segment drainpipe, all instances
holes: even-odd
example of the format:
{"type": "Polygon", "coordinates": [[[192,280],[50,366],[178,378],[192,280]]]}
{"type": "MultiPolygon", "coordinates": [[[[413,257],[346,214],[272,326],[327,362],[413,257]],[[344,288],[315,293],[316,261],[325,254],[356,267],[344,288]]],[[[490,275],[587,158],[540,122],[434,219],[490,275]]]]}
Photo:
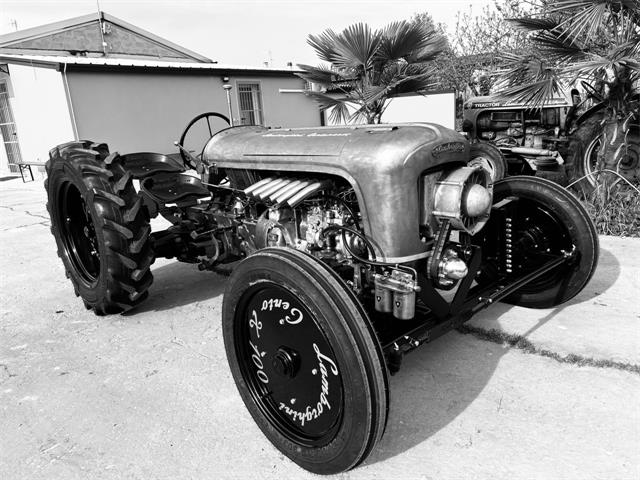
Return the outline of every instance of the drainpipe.
{"type": "Polygon", "coordinates": [[[70,92],[67,76],[67,63],[65,63],[62,71],[63,83],[67,100],[68,105],[71,117],[72,127],[74,135],[75,141],[79,140],[79,136],[78,131],[73,103],[70,92]]]}
{"type": "Polygon", "coordinates": [[[230,92],[233,86],[229,84],[225,84],[224,83],[223,88],[226,92],[227,101],[228,109],[229,116],[230,126],[234,126],[234,123],[232,109],[232,105],[230,92]]]}

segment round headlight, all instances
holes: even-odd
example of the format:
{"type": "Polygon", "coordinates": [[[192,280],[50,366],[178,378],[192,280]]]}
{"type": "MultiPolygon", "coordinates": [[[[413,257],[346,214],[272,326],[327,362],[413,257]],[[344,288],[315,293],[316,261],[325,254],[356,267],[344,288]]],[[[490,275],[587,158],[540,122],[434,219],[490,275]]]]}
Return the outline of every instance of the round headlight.
{"type": "Polygon", "coordinates": [[[485,187],[479,184],[474,184],[468,188],[462,204],[464,210],[467,215],[474,218],[486,214],[490,209],[492,202],[492,195],[485,187]]]}

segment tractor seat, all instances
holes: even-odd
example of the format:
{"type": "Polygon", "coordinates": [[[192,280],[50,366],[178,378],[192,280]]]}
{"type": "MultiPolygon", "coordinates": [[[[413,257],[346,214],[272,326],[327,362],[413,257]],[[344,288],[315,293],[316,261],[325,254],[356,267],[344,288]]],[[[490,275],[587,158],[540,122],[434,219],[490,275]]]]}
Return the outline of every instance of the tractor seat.
{"type": "Polygon", "coordinates": [[[153,175],[148,176],[142,180],[140,185],[142,190],[158,203],[162,205],[175,204],[182,206],[199,203],[198,200],[205,198],[209,198],[211,194],[198,178],[191,176],[172,173],[158,173],[153,175]]]}

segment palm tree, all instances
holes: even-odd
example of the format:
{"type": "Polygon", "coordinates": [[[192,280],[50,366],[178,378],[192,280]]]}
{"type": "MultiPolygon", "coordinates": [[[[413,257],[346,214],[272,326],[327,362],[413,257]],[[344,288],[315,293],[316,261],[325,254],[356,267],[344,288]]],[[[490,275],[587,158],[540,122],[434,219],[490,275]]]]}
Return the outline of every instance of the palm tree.
{"type": "Polygon", "coordinates": [[[570,174],[577,179],[584,177],[583,184],[595,186],[597,172],[614,171],[631,183],[640,183],[640,135],[637,127],[640,122],[640,2],[636,0],[538,0],[538,7],[529,17],[510,20],[513,24],[530,33],[530,39],[534,48],[521,55],[511,53],[503,55],[508,67],[502,76],[507,88],[501,95],[512,101],[526,103],[533,108],[539,107],[547,100],[561,93],[568,85],[580,82],[595,103],[602,107],[587,120],[577,126],[567,165],[570,174]]]}
{"type": "Polygon", "coordinates": [[[335,123],[346,123],[363,120],[369,123],[379,123],[390,98],[399,94],[425,90],[432,86],[433,69],[429,63],[444,49],[446,40],[431,28],[406,21],[398,21],[378,30],[372,30],[368,25],[361,23],[351,25],[338,34],[329,28],[319,35],[309,35],[307,43],[313,47],[320,59],[326,63],[319,66],[299,65],[303,72],[299,76],[315,85],[320,87],[320,91],[311,91],[307,94],[318,102],[321,110],[331,109],[330,120],[335,123]]]}

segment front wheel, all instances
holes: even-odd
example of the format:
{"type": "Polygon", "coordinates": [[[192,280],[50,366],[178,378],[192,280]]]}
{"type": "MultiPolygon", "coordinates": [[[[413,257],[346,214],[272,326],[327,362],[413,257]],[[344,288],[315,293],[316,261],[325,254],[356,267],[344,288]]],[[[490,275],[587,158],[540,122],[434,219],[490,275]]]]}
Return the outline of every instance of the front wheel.
{"type": "Polygon", "coordinates": [[[567,190],[548,180],[536,177],[513,176],[494,184],[493,195],[494,207],[489,220],[478,236],[484,257],[477,283],[489,285],[497,282],[500,277],[506,275],[517,279],[541,266],[552,258],[573,252],[571,260],[524,286],[505,299],[507,303],[534,308],[548,308],[570,300],[582,290],[592,276],[597,265],[599,250],[598,236],[594,225],[581,203],[567,190]]]}
{"type": "Polygon", "coordinates": [[[333,474],[353,468],[366,458],[382,435],[386,423],[388,404],[387,376],[382,351],[367,317],[360,305],[338,276],[321,262],[296,250],[268,248],[260,251],[244,260],[234,271],[226,288],[223,305],[223,335],[230,368],[242,399],[259,427],[271,442],[288,457],[307,470],[320,474],[333,474]]]}

